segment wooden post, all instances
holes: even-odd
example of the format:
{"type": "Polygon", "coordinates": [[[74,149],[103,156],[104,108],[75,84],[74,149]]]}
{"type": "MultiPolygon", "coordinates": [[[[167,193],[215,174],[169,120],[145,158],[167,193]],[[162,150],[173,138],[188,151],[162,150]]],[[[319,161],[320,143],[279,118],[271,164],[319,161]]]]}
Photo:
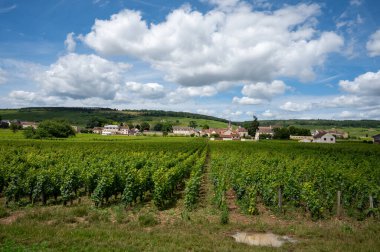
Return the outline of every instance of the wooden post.
{"type": "Polygon", "coordinates": [[[337,216],[340,217],[341,215],[341,191],[338,191],[337,194],[337,216]]]}
{"type": "Polygon", "coordinates": [[[369,197],[369,204],[370,212],[370,216],[373,216],[373,207],[374,209],[373,198],[371,194],[369,197]]]}
{"type": "Polygon", "coordinates": [[[278,192],[278,206],[281,212],[282,208],[282,191],[281,187],[279,187],[278,192]]]}

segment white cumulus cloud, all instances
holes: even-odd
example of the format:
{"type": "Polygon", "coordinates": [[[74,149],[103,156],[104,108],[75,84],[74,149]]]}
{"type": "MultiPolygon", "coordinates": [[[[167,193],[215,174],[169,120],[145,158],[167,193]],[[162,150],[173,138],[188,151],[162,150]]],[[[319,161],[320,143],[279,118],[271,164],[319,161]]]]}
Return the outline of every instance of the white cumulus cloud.
{"type": "Polygon", "coordinates": [[[242,90],[242,94],[247,97],[258,99],[270,100],[274,97],[283,94],[289,88],[284,82],[279,80],[275,80],[270,83],[261,82],[244,85],[244,86],[242,90]]]}
{"type": "Polygon", "coordinates": [[[341,80],[339,83],[341,89],[347,92],[355,94],[361,96],[380,96],[380,71],[376,72],[368,72],[357,77],[352,81],[346,80],[341,80]]]}
{"type": "Polygon", "coordinates": [[[237,97],[233,97],[233,98],[232,102],[237,104],[244,105],[256,105],[260,104],[264,102],[265,101],[261,99],[257,99],[248,97],[240,97],[242,98],[237,97]]]}
{"type": "Polygon", "coordinates": [[[369,56],[373,57],[378,56],[380,56],[380,29],[378,30],[370,36],[369,40],[366,45],[366,46],[369,56]]]}
{"type": "Polygon", "coordinates": [[[71,53],[75,51],[76,46],[76,42],[74,38],[74,33],[72,32],[70,33],[68,33],[65,42],[64,40],[64,44],[66,47],[67,52],[71,53]]]}
{"type": "Polygon", "coordinates": [[[218,0],[211,0],[214,4],[237,6],[226,10],[222,8],[216,8],[206,13],[201,13],[188,7],[182,7],[171,12],[163,22],[147,24],[139,11],[125,10],[111,16],[110,20],[96,20],[91,32],[82,36],[82,40],[91,48],[102,54],[109,55],[126,55],[135,57],[150,63],[153,67],[166,73],[166,79],[187,86],[197,86],[208,85],[224,81],[247,81],[251,82],[270,81],[278,77],[294,77],[304,81],[314,79],[314,68],[323,64],[329,53],[339,51],[344,39],[333,32],[318,31],[315,27],[317,17],[320,13],[320,6],[316,4],[301,4],[293,6],[287,6],[274,11],[255,11],[249,4],[240,4],[235,0],[222,1],[218,0]]]}
{"type": "Polygon", "coordinates": [[[112,62],[95,55],[80,55],[73,53],[69,54],[59,58],[57,62],[51,65],[48,70],[38,74],[36,78],[43,90],[50,95],[69,97],[76,99],[80,99],[93,97],[97,97],[107,99],[113,99],[118,89],[123,82],[123,75],[129,67],[128,64],[112,62]]]}
{"type": "Polygon", "coordinates": [[[127,91],[134,92],[132,93],[137,93],[140,97],[145,98],[152,99],[156,99],[163,98],[165,95],[165,91],[164,86],[161,85],[157,83],[148,83],[144,84],[135,82],[127,82],[125,86],[126,86],[127,91]]]}
{"type": "Polygon", "coordinates": [[[309,110],[312,108],[312,105],[307,103],[297,103],[289,101],[280,106],[281,109],[287,111],[295,112],[299,112],[309,110]]]}

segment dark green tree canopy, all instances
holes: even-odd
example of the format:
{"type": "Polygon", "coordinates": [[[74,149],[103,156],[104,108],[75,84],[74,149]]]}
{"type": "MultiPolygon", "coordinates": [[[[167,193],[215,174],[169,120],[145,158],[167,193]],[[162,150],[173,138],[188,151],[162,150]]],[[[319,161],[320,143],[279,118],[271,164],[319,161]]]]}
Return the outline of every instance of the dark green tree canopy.
{"type": "Polygon", "coordinates": [[[194,120],[190,121],[189,122],[188,126],[194,128],[196,128],[198,126],[196,121],[192,121],[194,120]]]}
{"type": "Polygon", "coordinates": [[[244,127],[248,130],[248,134],[251,136],[255,136],[257,130],[258,130],[260,123],[259,124],[258,119],[254,114],[253,119],[253,121],[252,122],[248,122],[244,124],[244,127]]]}
{"type": "Polygon", "coordinates": [[[49,138],[67,138],[71,136],[75,136],[75,132],[74,130],[68,122],[64,121],[63,121],[46,120],[41,122],[36,130],[32,128],[27,128],[24,132],[25,137],[28,138],[34,138],[38,139],[49,138]]]}
{"type": "Polygon", "coordinates": [[[141,126],[141,130],[148,131],[150,130],[150,126],[149,123],[145,122],[143,122],[139,125],[141,126]]]}

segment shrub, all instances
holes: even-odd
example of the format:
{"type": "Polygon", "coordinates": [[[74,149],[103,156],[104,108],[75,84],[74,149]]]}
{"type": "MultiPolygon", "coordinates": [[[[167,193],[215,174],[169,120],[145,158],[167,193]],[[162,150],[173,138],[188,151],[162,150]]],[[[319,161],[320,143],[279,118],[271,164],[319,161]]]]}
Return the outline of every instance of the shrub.
{"type": "Polygon", "coordinates": [[[41,139],[46,138],[67,138],[71,136],[75,136],[75,132],[68,122],[64,121],[45,120],[47,121],[45,121],[41,122],[36,130],[32,129],[34,128],[28,127],[24,132],[24,136],[27,138],[41,139]]]}

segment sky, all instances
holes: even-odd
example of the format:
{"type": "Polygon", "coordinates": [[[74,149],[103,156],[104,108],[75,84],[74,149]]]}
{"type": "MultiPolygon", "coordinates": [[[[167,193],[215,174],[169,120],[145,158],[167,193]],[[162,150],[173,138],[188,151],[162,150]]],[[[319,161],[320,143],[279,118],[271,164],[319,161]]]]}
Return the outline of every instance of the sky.
{"type": "Polygon", "coordinates": [[[36,106],[103,107],[122,109],[155,109],[199,113],[237,121],[250,120],[254,114],[260,119],[380,119],[380,0],[326,0],[310,1],[282,0],[192,0],[187,1],[151,0],[32,0],[0,0],[0,108],[15,108],[36,106]]]}

